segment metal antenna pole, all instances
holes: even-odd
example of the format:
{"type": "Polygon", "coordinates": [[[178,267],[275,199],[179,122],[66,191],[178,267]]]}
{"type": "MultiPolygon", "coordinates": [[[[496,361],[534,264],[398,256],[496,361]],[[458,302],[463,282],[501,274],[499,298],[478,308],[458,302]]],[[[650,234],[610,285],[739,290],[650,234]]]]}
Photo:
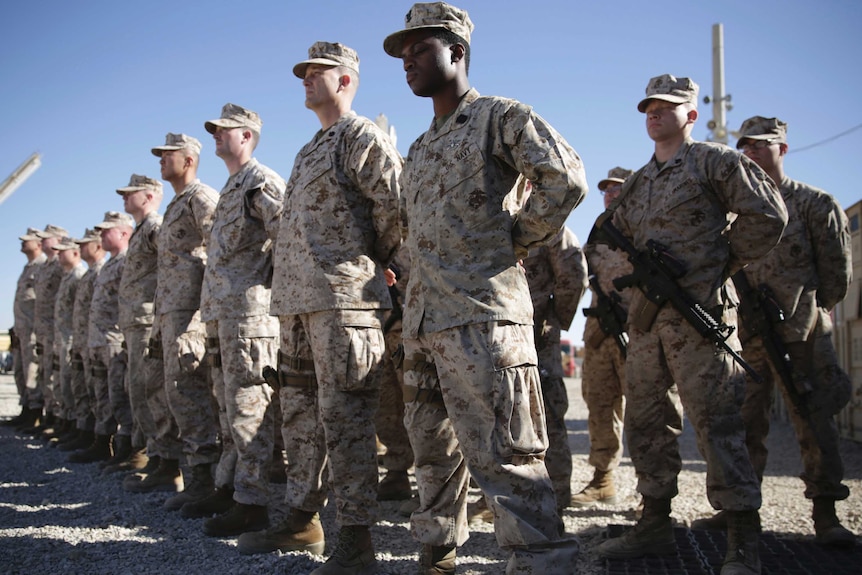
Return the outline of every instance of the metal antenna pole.
{"type": "Polygon", "coordinates": [[[713,103],[713,117],[706,125],[712,133],[708,138],[710,141],[727,144],[729,133],[726,122],[726,112],[732,109],[731,96],[725,92],[723,31],[723,25],[719,23],[712,26],[712,54],[713,76],[713,92],[712,99],[708,96],[703,99],[705,104],[713,103]]]}
{"type": "Polygon", "coordinates": [[[37,152],[34,153],[26,160],[8,177],[0,184],[0,204],[4,201],[28,178],[41,166],[40,154],[37,152]]]}

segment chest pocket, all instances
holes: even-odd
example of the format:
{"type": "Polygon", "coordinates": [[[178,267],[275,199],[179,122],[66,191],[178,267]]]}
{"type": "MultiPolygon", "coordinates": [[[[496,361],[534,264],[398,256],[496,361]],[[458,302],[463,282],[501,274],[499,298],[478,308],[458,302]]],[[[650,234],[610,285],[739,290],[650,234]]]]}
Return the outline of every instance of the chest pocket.
{"type": "Polygon", "coordinates": [[[452,142],[452,147],[444,150],[443,164],[440,193],[441,197],[447,195],[465,181],[471,178],[484,168],[484,158],[478,146],[473,142],[466,140],[452,142]]]}

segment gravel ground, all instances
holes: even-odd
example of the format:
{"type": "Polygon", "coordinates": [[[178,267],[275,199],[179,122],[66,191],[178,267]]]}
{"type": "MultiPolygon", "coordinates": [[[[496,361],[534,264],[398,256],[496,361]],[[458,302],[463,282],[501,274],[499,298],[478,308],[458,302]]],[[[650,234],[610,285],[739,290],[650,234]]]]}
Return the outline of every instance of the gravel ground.
{"type": "MultiPolygon", "coordinates": [[[[24,436],[7,427],[0,427],[0,571],[5,574],[55,573],[116,575],[173,573],[194,574],[242,574],[251,573],[306,574],[322,562],[320,557],[296,553],[241,556],[235,548],[235,540],[208,538],[201,533],[200,520],[186,520],[161,508],[166,494],[131,494],[122,490],[120,476],[101,476],[96,464],[71,464],[66,461],[67,454],[46,446],[40,440],[24,436]]],[[[764,505],[761,511],[764,529],[788,537],[811,538],[810,504],[802,496],[801,463],[790,425],[775,421],[769,442],[770,458],[763,487],[764,505]]],[[[588,511],[567,509],[564,518],[568,533],[578,534],[583,549],[573,573],[592,574],[604,573],[604,566],[592,553],[608,524],[628,524],[634,521],[633,509],[638,500],[631,461],[626,457],[616,477],[623,497],[619,504],[588,511]]],[[[382,575],[415,573],[418,545],[409,535],[407,519],[398,514],[398,503],[384,503],[380,522],[372,529],[382,575]]],[[[681,525],[712,512],[705,496],[705,466],[696,449],[692,430],[686,429],[681,438],[684,467],[679,480],[680,494],[673,502],[673,516],[681,525]]],[[[506,557],[496,545],[491,524],[474,525],[469,542],[459,550],[458,571],[461,575],[504,574],[506,557]]],[[[577,491],[592,478],[592,469],[587,463],[588,440],[585,407],[581,398],[579,380],[568,380],[571,405],[568,424],[574,461],[573,491],[577,491]]],[[[862,444],[841,441],[851,498],[838,504],[838,513],[845,526],[857,534],[862,532],[862,444]]],[[[0,375],[0,420],[18,414],[17,395],[10,375],[0,375]]],[[[321,514],[329,542],[335,542],[334,510],[331,502],[321,514]]],[[[277,521],[283,513],[279,485],[272,484],[271,520],[277,521]]]]}

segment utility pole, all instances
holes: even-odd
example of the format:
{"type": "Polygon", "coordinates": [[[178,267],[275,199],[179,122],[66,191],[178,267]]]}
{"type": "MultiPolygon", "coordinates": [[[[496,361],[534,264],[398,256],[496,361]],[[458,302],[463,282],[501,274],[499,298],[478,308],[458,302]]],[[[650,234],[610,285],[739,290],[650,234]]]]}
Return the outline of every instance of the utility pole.
{"type": "Polygon", "coordinates": [[[732,110],[731,96],[725,93],[723,31],[723,25],[719,23],[712,26],[712,54],[713,76],[713,94],[711,98],[707,96],[703,98],[705,104],[713,103],[713,118],[706,124],[711,133],[707,140],[727,145],[729,132],[726,122],[726,112],[732,110]]]}
{"type": "Polygon", "coordinates": [[[0,205],[4,201],[39,168],[41,164],[40,156],[38,152],[35,152],[26,160],[8,177],[0,184],[0,205]]]}

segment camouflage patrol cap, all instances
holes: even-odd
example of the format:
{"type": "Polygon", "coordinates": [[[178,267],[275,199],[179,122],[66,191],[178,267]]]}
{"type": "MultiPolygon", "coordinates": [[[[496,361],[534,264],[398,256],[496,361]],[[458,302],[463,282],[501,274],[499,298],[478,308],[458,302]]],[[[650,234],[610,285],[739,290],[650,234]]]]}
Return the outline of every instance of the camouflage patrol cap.
{"type": "Polygon", "coordinates": [[[37,228],[29,227],[24,235],[19,237],[19,240],[24,241],[31,241],[42,240],[37,234],[41,231],[37,228]]]}
{"type": "Polygon", "coordinates": [[[68,237],[64,237],[54,246],[52,248],[53,250],[58,251],[64,251],[74,249],[79,249],[79,245],[72,238],[68,237]]]}
{"type": "Polygon", "coordinates": [[[293,68],[294,76],[304,80],[307,67],[311,64],[318,64],[328,66],[344,66],[359,73],[359,58],[355,50],[343,44],[318,41],[311,46],[308,51],[308,59],[296,64],[293,68]]]}
{"type": "Polygon", "coordinates": [[[646,98],[640,101],[637,107],[638,111],[645,112],[646,107],[651,99],[661,100],[677,104],[687,103],[691,103],[697,106],[699,87],[695,82],[688,78],[677,78],[669,74],[663,75],[651,78],[646,89],[646,98]]]}
{"type": "Polygon", "coordinates": [[[180,134],[168,133],[166,137],[165,145],[152,148],[151,151],[154,156],[161,157],[162,153],[166,151],[174,151],[183,149],[187,149],[197,155],[200,154],[202,147],[201,142],[195,138],[181,133],[180,134]]]}
{"type": "Polygon", "coordinates": [[[260,134],[262,126],[262,121],[257,113],[237,105],[228,103],[223,106],[220,118],[205,122],[205,130],[211,134],[214,134],[217,127],[228,128],[234,128],[245,127],[253,130],[260,134]]]}
{"type": "Polygon", "coordinates": [[[615,167],[608,171],[608,177],[602,180],[598,184],[598,189],[603,192],[610,183],[624,183],[626,179],[634,173],[634,171],[620,167],[615,167]]]}
{"type": "Polygon", "coordinates": [[[471,36],[474,26],[467,12],[444,2],[434,2],[432,3],[415,3],[405,16],[405,29],[394,33],[386,37],[383,44],[384,51],[389,55],[397,58],[401,57],[402,44],[406,35],[417,29],[445,29],[455,34],[470,44],[471,36]]]}
{"type": "Polygon", "coordinates": [[[119,227],[123,227],[134,228],[135,224],[134,220],[130,215],[114,211],[109,211],[105,213],[103,221],[95,226],[95,230],[98,231],[119,227]]]}
{"type": "Polygon", "coordinates": [[[744,140],[764,140],[786,144],[787,123],[777,118],[768,118],[760,116],[755,116],[745,120],[742,124],[739,133],[739,138],[736,145],[737,149],[741,148],[744,140]]]}
{"type": "Polygon", "coordinates": [[[86,228],[83,237],[79,239],[74,240],[78,245],[101,240],[99,230],[95,229],[86,228]]]}
{"type": "Polygon", "coordinates": [[[35,235],[40,239],[55,238],[61,238],[68,237],[68,231],[61,227],[49,224],[48,224],[43,231],[37,230],[35,235]]]}
{"type": "Polygon", "coordinates": [[[130,193],[147,190],[151,190],[158,193],[161,193],[163,187],[161,181],[142,175],[132,174],[129,183],[126,187],[119,188],[115,191],[120,195],[124,195],[130,193]]]}

